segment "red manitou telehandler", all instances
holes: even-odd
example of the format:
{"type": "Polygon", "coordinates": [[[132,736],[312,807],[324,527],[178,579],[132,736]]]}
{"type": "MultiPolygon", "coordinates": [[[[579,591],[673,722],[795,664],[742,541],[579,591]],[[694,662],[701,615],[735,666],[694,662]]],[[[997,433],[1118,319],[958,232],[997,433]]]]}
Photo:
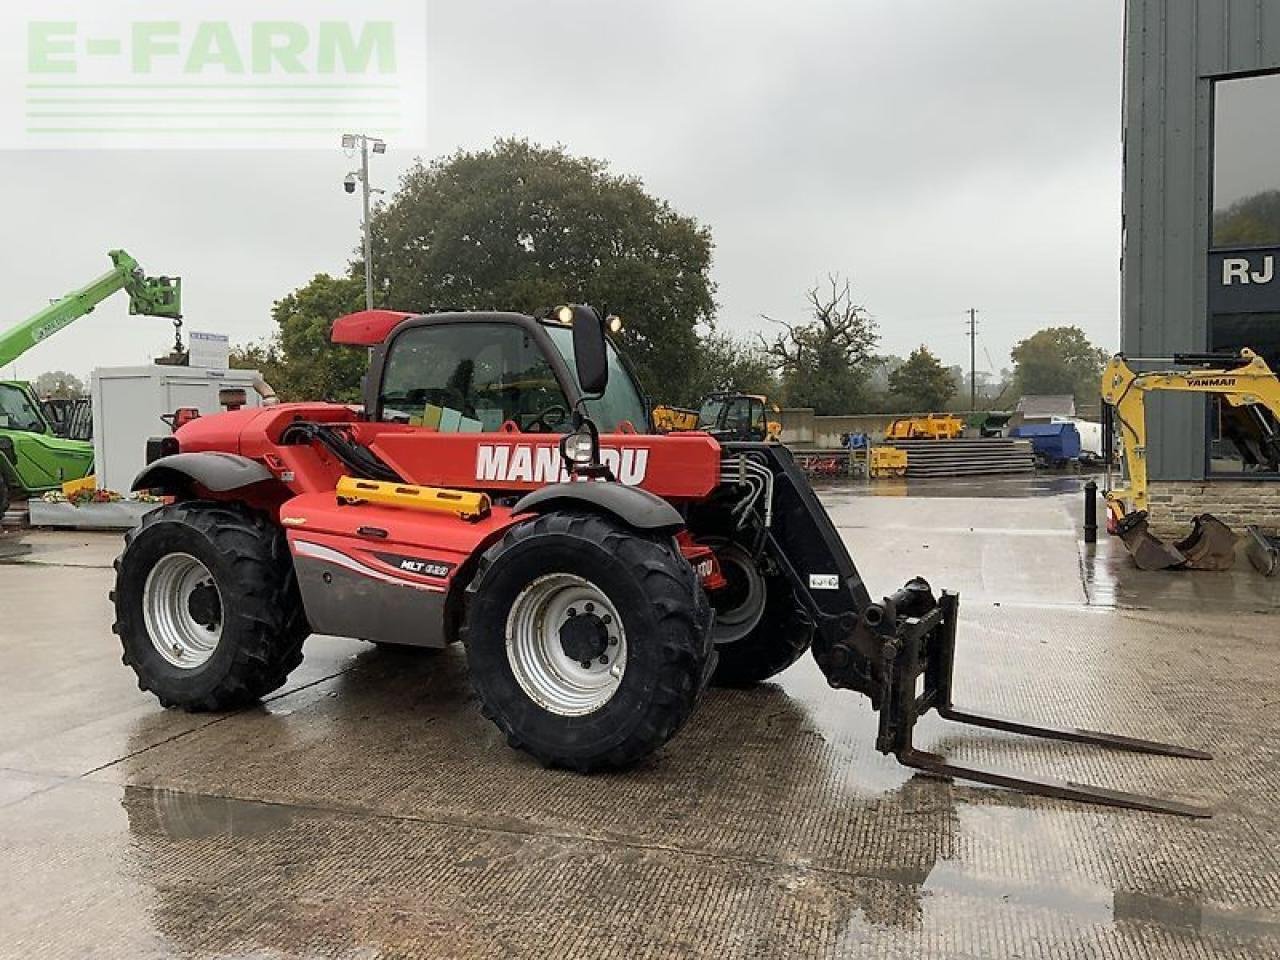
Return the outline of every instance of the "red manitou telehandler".
{"type": "Polygon", "coordinates": [[[333,342],[372,348],[363,409],[329,403],[294,403],[204,416],[149,444],[148,465],[133,486],[174,497],[127,535],[113,597],[125,661],[165,706],[217,711],[250,702],[281,686],[302,658],[303,640],[314,631],[388,644],[440,647],[461,640],[482,708],[512,744],[546,763],[585,772],[630,766],[668,741],[687,720],[710,681],[745,686],[776,675],[809,649],[832,686],[866,693],[879,715],[878,749],[919,770],[1064,798],[1200,817],[1207,811],[1184,803],[956,765],[912,745],[915,720],[931,708],[953,720],[1012,732],[1176,756],[1206,758],[1198,751],[1098,732],[1046,729],[957,710],[950,697],[959,598],[916,579],[882,602],[873,602],[832,522],[783,445],[718,441],[704,433],[653,434],[645,395],[607,335],[617,322],[586,306],[565,306],[535,316],[495,312],[409,314],[373,309],[341,318],[332,327],[333,342]]]}

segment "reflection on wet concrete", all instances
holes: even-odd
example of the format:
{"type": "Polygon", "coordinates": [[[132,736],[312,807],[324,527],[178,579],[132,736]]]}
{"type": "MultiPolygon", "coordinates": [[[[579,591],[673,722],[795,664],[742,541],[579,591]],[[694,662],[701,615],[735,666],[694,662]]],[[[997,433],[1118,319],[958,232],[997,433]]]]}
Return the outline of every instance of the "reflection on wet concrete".
{"type": "Polygon", "coordinates": [[[1090,478],[1100,482],[1100,478],[1089,474],[1040,472],[1032,474],[916,479],[883,479],[869,483],[856,479],[822,479],[812,481],[824,499],[835,496],[912,497],[959,499],[972,497],[983,498],[1017,499],[1078,493],[1090,478]]]}
{"type": "Polygon", "coordinates": [[[1047,743],[925,719],[919,745],[966,762],[1176,796],[1214,806],[1215,819],[1198,822],[1068,804],[919,776],[874,751],[875,717],[862,696],[830,689],[807,657],[773,683],[748,691],[713,690],[679,738],[635,771],[591,778],[547,770],[509,749],[477,710],[460,649],[422,657],[313,637],[296,684],[258,709],[200,718],[162,711],[133,687],[103,621],[109,571],[13,564],[0,569],[0,608],[32,607],[0,632],[0,901],[0,957],[674,957],[1259,957],[1280,955],[1280,727],[1273,619],[1229,606],[1192,609],[1199,595],[1132,610],[1129,595],[1144,590],[1103,543],[1087,560],[1075,529],[1078,495],[876,498],[828,493],[828,502],[864,573],[889,590],[922,567],[943,587],[963,580],[957,697],[963,704],[1049,723],[1072,723],[1205,746],[1216,759],[1199,763],[1047,743]]]}
{"type": "Polygon", "coordinates": [[[0,532],[0,563],[36,563],[64,566],[93,566],[108,567],[121,548],[122,534],[116,531],[76,531],[33,529],[6,529],[0,532]]]}
{"type": "Polygon", "coordinates": [[[1120,540],[1100,532],[1097,544],[1080,543],[1081,574],[1089,604],[1133,609],[1192,612],[1214,610],[1265,613],[1280,609],[1280,578],[1265,578],[1254,569],[1239,545],[1235,567],[1227,571],[1164,570],[1143,572],[1134,565],[1120,540]]]}
{"type": "Polygon", "coordinates": [[[287,805],[247,801],[218,796],[188,793],[164,788],[144,788],[125,786],[122,803],[129,814],[129,831],[137,837],[150,835],[171,840],[213,837],[240,837],[255,836],[287,828],[294,820],[294,808],[287,805]]]}

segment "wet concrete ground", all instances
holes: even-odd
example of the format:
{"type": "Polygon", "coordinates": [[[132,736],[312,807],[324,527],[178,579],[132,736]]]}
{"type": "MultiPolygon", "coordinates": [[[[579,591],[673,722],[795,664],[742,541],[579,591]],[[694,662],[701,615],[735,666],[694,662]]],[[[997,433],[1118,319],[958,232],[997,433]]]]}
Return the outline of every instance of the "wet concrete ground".
{"type": "Polygon", "coordinates": [[[544,769],[506,747],[475,707],[459,652],[396,656],[351,641],[316,637],[288,687],[256,710],[198,717],[161,710],[120,664],[106,599],[117,536],[36,532],[0,544],[0,953],[1,957],[902,957],[1272,957],[1280,954],[1280,675],[1275,620],[1280,588],[1243,564],[1230,574],[1137,574],[1105,541],[1094,552],[1079,544],[1074,479],[954,485],[831,489],[822,494],[875,594],[888,592],[916,573],[963,594],[957,699],[976,708],[1183,742],[1213,751],[1212,762],[1137,756],[923,721],[918,743],[961,760],[1182,797],[1214,808],[1214,818],[1198,821],[1072,804],[917,776],[874,751],[875,716],[859,694],[831,692],[807,657],[772,684],[750,691],[715,691],[662,754],[627,774],[586,778],[544,769]]]}

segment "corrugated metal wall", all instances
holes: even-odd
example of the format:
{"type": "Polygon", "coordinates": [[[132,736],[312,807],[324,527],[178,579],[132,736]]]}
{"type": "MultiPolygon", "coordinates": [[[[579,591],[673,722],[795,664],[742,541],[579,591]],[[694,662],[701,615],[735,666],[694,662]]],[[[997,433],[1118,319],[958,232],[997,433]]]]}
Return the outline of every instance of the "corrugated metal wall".
{"type": "MultiPolygon", "coordinates": [[[[1280,68],[1280,0],[1127,0],[1126,6],[1122,282],[1122,350],[1133,356],[1167,355],[1174,352],[1207,348],[1206,262],[1209,239],[1213,78],[1280,68]]],[[[1205,447],[1203,401],[1189,396],[1154,395],[1148,404],[1151,440],[1148,458],[1153,479],[1197,479],[1204,476],[1205,447]]]]}

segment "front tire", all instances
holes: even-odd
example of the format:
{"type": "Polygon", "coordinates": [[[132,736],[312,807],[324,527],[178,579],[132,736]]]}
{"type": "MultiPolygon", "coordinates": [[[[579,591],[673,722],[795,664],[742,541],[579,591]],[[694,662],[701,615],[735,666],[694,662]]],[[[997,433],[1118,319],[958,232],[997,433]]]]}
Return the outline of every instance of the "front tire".
{"type": "Polygon", "coordinates": [[[139,525],[126,534],[124,551],[116,563],[116,588],[111,594],[117,616],[113,629],[121,639],[124,663],[136,672],[140,689],[152,692],[164,706],[196,711],[222,710],[249,704],[283,685],[289,673],[301,662],[303,641],[309,633],[284,532],[261,515],[236,504],[192,501],[169,505],[147,513],[139,525]]]}
{"type": "Polygon", "coordinates": [[[707,686],[716,658],[710,635],[711,614],[694,572],[670,538],[648,537],[606,518],[588,514],[554,513],[518,525],[484,553],[469,591],[470,605],[464,633],[470,675],[484,711],[515,748],[526,751],[545,764],[586,772],[630,766],[665,744],[685,723],[707,686]]]}

